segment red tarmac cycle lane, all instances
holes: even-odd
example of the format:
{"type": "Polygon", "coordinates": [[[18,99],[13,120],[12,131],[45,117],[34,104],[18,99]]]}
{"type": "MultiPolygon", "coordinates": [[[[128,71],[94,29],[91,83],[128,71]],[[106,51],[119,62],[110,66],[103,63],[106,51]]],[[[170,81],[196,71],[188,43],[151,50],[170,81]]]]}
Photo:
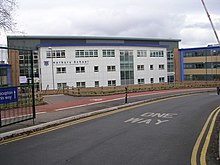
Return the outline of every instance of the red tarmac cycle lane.
{"type": "MultiPolygon", "coordinates": [[[[92,97],[80,99],[69,101],[65,101],[59,100],[59,102],[58,103],[48,104],[37,106],[36,107],[36,111],[37,113],[48,112],[56,111],[64,108],[81,106],[90,104],[95,103],[99,103],[116,100],[119,99],[123,99],[125,96],[125,94],[115,94],[117,95],[102,96],[92,97]]],[[[152,91],[140,92],[132,93],[128,93],[128,97],[134,97],[146,95],[150,95],[164,93],[171,93],[176,92],[198,90],[198,89],[174,89],[172,90],[168,90],[152,91]]],[[[200,89],[202,88],[198,88],[200,89]]],[[[62,99],[61,97],[60,99],[62,99]]]]}

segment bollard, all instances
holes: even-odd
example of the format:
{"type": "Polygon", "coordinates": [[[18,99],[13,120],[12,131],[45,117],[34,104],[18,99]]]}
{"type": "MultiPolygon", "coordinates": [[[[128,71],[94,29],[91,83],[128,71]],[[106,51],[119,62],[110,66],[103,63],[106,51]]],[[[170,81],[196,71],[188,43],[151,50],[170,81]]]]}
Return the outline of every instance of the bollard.
{"type": "Polygon", "coordinates": [[[220,88],[218,86],[217,88],[217,93],[219,96],[220,92],[220,88]]]}
{"type": "Polygon", "coordinates": [[[126,104],[128,100],[127,99],[127,92],[128,90],[126,86],[125,88],[125,102],[126,104]]]}

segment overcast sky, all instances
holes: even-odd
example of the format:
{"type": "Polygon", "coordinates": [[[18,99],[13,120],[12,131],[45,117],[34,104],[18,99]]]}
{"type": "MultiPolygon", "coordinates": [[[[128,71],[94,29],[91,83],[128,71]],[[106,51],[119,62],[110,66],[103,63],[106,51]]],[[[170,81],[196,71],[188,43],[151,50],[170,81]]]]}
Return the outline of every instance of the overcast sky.
{"type": "MultiPolygon", "coordinates": [[[[180,48],[206,46],[209,44],[215,44],[217,41],[213,32],[207,16],[200,0],[127,0],[47,0],[17,0],[18,6],[15,19],[17,23],[17,30],[29,35],[58,35],[89,36],[106,36],[129,37],[154,38],[164,38],[181,39],[180,48]]],[[[220,38],[220,0],[205,0],[207,7],[219,36],[220,38]]],[[[3,35],[1,42],[6,42],[5,36],[3,35]]],[[[17,31],[12,34],[19,34],[17,31]]]]}

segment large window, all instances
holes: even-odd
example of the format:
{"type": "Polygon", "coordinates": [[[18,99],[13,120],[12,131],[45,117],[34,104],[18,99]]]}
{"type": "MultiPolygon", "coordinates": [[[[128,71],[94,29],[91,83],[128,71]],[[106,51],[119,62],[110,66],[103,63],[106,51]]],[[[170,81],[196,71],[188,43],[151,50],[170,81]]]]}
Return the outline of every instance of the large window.
{"type": "Polygon", "coordinates": [[[102,53],[103,57],[115,57],[115,50],[111,49],[107,50],[102,50],[102,53]]]}
{"type": "Polygon", "coordinates": [[[86,87],[86,83],[84,82],[76,82],[76,87],[81,88],[85,88],[86,87]]]}
{"type": "Polygon", "coordinates": [[[84,73],[85,71],[85,67],[76,67],[76,73],[84,73]]]}
{"type": "Polygon", "coordinates": [[[154,83],[154,78],[150,78],[150,82],[153,83],[154,83]]]}
{"type": "Polygon", "coordinates": [[[99,81],[95,81],[95,87],[99,87],[99,81]]]}
{"type": "Polygon", "coordinates": [[[125,85],[134,84],[134,68],[133,51],[131,50],[120,50],[120,73],[121,81],[121,85],[125,85]]]}
{"type": "Polygon", "coordinates": [[[116,80],[109,80],[108,82],[108,86],[116,86],[116,80]]]}
{"type": "Polygon", "coordinates": [[[150,53],[150,57],[164,57],[164,51],[160,50],[151,50],[150,53]]]}
{"type": "Polygon", "coordinates": [[[46,54],[46,58],[65,58],[65,50],[50,50],[52,51],[47,51],[46,54]]]}
{"type": "Polygon", "coordinates": [[[140,78],[142,79],[138,79],[138,84],[144,84],[144,78],[140,78]]]}
{"type": "Polygon", "coordinates": [[[144,65],[137,65],[137,70],[144,70],[144,65]]]}
{"type": "Polygon", "coordinates": [[[160,64],[159,66],[159,70],[164,70],[164,64],[160,64]]]}
{"type": "Polygon", "coordinates": [[[94,66],[94,72],[99,72],[99,67],[98,66],[94,66]]]}
{"type": "Polygon", "coordinates": [[[147,57],[147,50],[137,50],[137,57],[147,57]]]}
{"type": "Polygon", "coordinates": [[[165,81],[164,77],[159,77],[159,83],[161,83],[165,81]]]}
{"type": "Polygon", "coordinates": [[[57,67],[56,70],[57,70],[57,74],[66,73],[66,67],[57,67]]]}
{"type": "Polygon", "coordinates": [[[57,87],[58,89],[62,89],[66,87],[67,85],[67,83],[57,83],[57,87]]]}
{"type": "Polygon", "coordinates": [[[98,57],[98,50],[75,50],[75,56],[76,58],[85,57],[98,57]]]}
{"type": "Polygon", "coordinates": [[[109,72],[116,71],[116,67],[114,66],[107,66],[107,71],[109,72]]]}
{"type": "Polygon", "coordinates": [[[212,68],[210,67],[214,65],[209,65],[213,63],[185,63],[184,66],[185,69],[203,69],[207,67],[208,68],[212,68]]]}
{"type": "MultiPolygon", "coordinates": [[[[174,56],[173,51],[168,51],[167,54],[167,71],[170,72],[174,72],[174,56]]],[[[170,82],[169,80],[168,82],[170,82]]]]}

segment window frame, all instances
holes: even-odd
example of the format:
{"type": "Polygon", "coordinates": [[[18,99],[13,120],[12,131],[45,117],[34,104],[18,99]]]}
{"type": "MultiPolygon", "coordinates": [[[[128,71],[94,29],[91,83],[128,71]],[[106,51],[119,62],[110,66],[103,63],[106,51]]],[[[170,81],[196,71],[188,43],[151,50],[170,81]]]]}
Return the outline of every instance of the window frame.
{"type": "Polygon", "coordinates": [[[76,67],[76,71],[75,69],[76,73],[85,73],[85,66],[80,66],[82,67],[76,67]]]}
{"type": "Polygon", "coordinates": [[[56,73],[58,74],[62,74],[66,73],[66,67],[56,67],[56,73]]]}
{"type": "Polygon", "coordinates": [[[143,71],[144,69],[144,65],[137,65],[137,70],[139,71],[143,71]]]}
{"type": "Polygon", "coordinates": [[[94,72],[99,72],[99,66],[94,66],[94,72]]]}
{"type": "Polygon", "coordinates": [[[116,86],[116,80],[108,80],[108,86],[116,86]]]}
{"type": "Polygon", "coordinates": [[[159,70],[165,70],[165,65],[163,64],[159,64],[159,70]]]}
{"type": "Polygon", "coordinates": [[[116,66],[114,65],[110,65],[112,66],[107,66],[107,72],[112,72],[116,71],[116,66]]]}
{"type": "Polygon", "coordinates": [[[138,84],[145,84],[145,79],[143,78],[139,78],[138,80],[138,84]]]}
{"type": "Polygon", "coordinates": [[[76,82],[76,87],[79,88],[85,88],[86,86],[86,82],[76,82]]]}

